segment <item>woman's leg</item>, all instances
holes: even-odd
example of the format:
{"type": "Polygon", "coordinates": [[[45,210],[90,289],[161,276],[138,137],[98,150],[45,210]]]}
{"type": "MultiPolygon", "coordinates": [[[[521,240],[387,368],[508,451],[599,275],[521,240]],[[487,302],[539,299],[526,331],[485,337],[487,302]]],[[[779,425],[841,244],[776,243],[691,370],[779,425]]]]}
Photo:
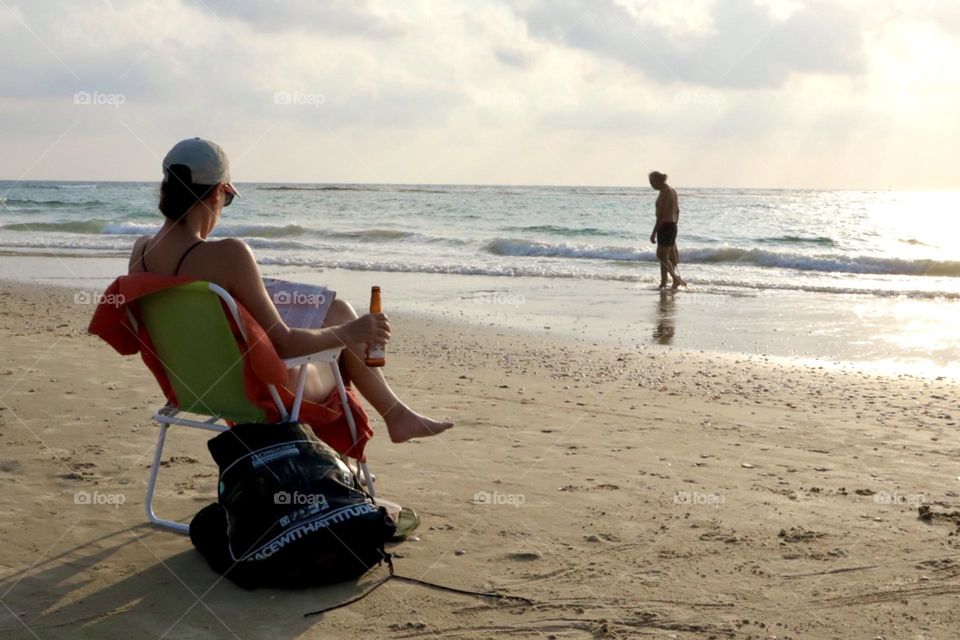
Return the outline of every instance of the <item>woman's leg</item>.
{"type": "MultiPolygon", "coordinates": [[[[453,426],[454,422],[433,420],[415,412],[399,399],[388,384],[380,368],[366,366],[363,360],[365,356],[365,345],[345,345],[341,360],[351,381],[360,393],[383,418],[386,424],[391,440],[398,443],[414,438],[435,435],[453,426]]],[[[350,322],[358,317],[351,305],[337,298],[333,304],[324,322],[324,326],[335,326],[350,322]]]]}

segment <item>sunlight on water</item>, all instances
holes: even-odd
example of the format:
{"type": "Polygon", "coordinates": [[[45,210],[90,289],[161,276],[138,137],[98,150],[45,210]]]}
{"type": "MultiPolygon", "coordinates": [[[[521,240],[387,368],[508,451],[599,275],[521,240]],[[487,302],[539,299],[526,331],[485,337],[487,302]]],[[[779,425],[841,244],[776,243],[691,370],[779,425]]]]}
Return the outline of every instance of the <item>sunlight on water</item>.
{"type": "Polygon", "coordinates": [[[960,194],[949,192],[920,192],[916,193],[895,193],[871,203],[867,210],[868,228],[872,227],[878,235],[878,242],[887,252],[900,254],[914,258],[933,258],[941,260],[958,259],[957,242],[960,237],[960,194]]]}

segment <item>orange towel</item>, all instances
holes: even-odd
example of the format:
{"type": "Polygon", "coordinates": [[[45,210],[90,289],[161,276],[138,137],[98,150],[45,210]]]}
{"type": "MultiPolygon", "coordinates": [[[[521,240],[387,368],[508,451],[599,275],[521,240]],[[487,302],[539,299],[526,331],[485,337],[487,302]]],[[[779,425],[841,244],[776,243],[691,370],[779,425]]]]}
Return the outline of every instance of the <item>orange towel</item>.
{"type": "MultiPolygon", "coordinates": [[[[179,406],[163,366],[155,352],[135,302],[139,298],[161,290],[195,281],[188,277],[139,273],[119,277],[109,285],[94,313],[88,331],[102,338],[122,355],[138,353],[157,380],[167,400],[175,406],[179,406]],[[137,320],[137,330],[131,323],[127,314],[128,308],[137,320]]],[[[266,385],[275,384],[287,409],[292,405],[294,394],[282,386],[287,382],[287,370],[265,332],[238,301],[237,305],[248,339],[244,342],[231,314],[224,310],[244,358],[243,374],[247,395],[251,402],[265,411],[268,421],[277,422],[281,417],[266,385]]],[[[304,399],[301,406],[300,421],[311,426],[318,437],[342,454],[365,461],[364,448],[373,435],[368,416],[360,403],[355,390],[347,386],[348,402],[354,417],[358,433],[358,443],[354,443],[336,388],[321,404],[304,399]]]]}

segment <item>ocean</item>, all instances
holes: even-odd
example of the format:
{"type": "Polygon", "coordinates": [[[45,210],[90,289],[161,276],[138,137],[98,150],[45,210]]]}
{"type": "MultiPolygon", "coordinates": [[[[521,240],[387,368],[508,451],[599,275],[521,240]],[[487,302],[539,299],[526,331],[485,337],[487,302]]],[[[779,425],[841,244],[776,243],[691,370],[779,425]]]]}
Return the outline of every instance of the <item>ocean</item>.
{"type": "MultiPolygon", "coordinates": [[[[597,295],[654,291],[660,275],[650,237],[656,192],[648,187],[585,187],[252,183],[237,185],[242,195],[225,211],[214,236],[242,236],[253,248],[266,271],[429,274],[457,279],[431,277],[432,288],[452,285],[459,299],[480,292],[536,298],[536,291],[558,291],[601,302],[597,295]]],[[[709,316],[717,313],[719,299],[760,301],[784,322],[785,307],[809,324],[807,335],[823,333],[825,318],[810,318],[811,306],[860,309],[837,344],[772,350],[780,355],[843,358],[851,339],[883,310],[883,332],[897,323],[896,313],[907,314],[906,326],[920,317],[943,319],[934,329],[925,324],[921,331],[936,333],[934,341],[916,346],[910,357],[945,361],[955,356],[955,328],[960,317],[960,265],[956,246],[960,233],[960,193],[723,189],[686,188],[676,184],[680,199],[679,248],[682,274],[693,285],[671,305],[698,300],[709,316]]],[[[114,257],[126,255],[136,236],[153,233],[162,219],[156,208],[157,183],[23,182],[0,182],[0,253],[114,257]]],[[[883,359],[897,359],[897,339],[883,350],[883,359]]],[[[724,347],[699,337],[686,346],[724,347]]],[[[753,352],[762,349],[754,344],[732,348],[753,352]]],[[[398,281],[422,284],[424,275],[398,281]]],[[[743,313],[744,304],[738,301],[734,315],[743,313]]],[[[692,331],[703,318],[690,320],[692,331]]],[[[564,311],[561,299],[554,312],[564,311]]]]}
{"type": "MultiPolygon", "coordinates": [[[[376,185],[243,184],[242,198],[226,210],[214,236],[242,236],[254,247],[262,264],[364,270],[650,282],[657,277],[654,248],[649,242],[655,193],[651,188],[376,185]]],[[[701,288],[788,289],[841,293],[960,298],[960,262],[956,247],[960,230],[960,194],[781,190],[680,189],[681,218],[678,244],[684,274],[701,288]]],[[[157,183],[0,182],[0,250],[59,253],[127,252],[135,237],[153,232],[162,218],[156,209],[157,183]]]]}

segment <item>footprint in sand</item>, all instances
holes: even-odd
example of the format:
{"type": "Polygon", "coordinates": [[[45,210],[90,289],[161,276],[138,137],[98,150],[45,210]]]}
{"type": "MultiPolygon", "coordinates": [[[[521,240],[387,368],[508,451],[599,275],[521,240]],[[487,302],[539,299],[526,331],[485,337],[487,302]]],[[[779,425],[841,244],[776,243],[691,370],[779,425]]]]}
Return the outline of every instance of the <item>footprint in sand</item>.
{"type": "Polygon", "coordinates": [[[503,559],[514,561],[525,562],[541,560],[543,557],[541,553],[537,552],[513,552],[505,555],[503,559]]]}
{"type": "Polygon", "coordinates": [[[617,542],[620,540],[618,536],[608,533],[601,533],[599,534],[593,534],[585,536],[584,540],[588,542],[603,542],[610,543],[617,542]]]}
{"type": "Polygon", "coordinates": [[[807,530],[802,527],[792,527],[789,529],[781,529],[778,536],[781,540],[781,544],[790,543],[796,543],[809,542],[826,536],[827,533],[807,530]]]}

